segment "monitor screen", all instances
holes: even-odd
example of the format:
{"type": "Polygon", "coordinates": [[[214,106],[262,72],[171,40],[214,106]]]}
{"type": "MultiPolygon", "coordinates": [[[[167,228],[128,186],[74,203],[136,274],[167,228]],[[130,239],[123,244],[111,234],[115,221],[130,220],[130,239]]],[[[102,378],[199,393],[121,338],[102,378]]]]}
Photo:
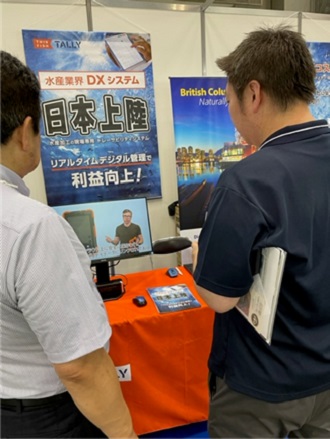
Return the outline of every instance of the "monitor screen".
{"type": "MultiPolygon", "coordinates": [[[[98,277],[105,276],[109,281],[109,276],[107,272],[102,274],[99,265],[103,264],[103,271],[107,269],[109,261],[114,261],[147,255],[152,253],[152,242],[148,210],[147,199],[143,197],[125,200],[117,200],[58,206],[53,206],[54,210],[69,222],[84,246],[90,258],[92,264],[99,270],[98,277]]],[[[98,279],[98,283],[106,282],[105,278],[98,279]]]]}

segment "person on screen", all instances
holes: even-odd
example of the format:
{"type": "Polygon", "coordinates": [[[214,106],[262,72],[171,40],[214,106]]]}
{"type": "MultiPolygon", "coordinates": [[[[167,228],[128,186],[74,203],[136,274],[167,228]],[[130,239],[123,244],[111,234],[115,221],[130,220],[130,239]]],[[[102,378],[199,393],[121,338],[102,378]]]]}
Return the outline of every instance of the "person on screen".
{"type": "Polygon", "coordinates": [[[208,429],[211,438],[284,438],[288,437],[321,438],[330,437],[330,141],[330,130],[326,119],[316,119],[309,108],[316,94],[314,62],[306,42],[301,34],[284,25],[271,28],[261,28],[249,33],[233,52],[217,60],[217,65],[227,76],[226,96],[229,113],[235,126],[249,144],[257,146],[258,150],[222,173],[214,190],[198,243],[193,243],[194,277],[198,292],[216,312],[211,353],[208,361],[210,400],[208,429]],[[253,282],[253,274],[250,263],[253,254],[266,247],[279,247],[287,252],[271,343],[267,344],[235,307],[241,297],[247,294],[253,282]]]}
{"type": "Polygon", "coordinates": [[[115,238],[112,239],[110,236],[106,236],[106,241],[116,246],[120,243],[120,252],[123,254],[128,254],[135,253],[139,252],[139,247],[144,241],[140,226],[136,224],[132,223],[132,218],[133,214],[131,210],[125,209],[122,214],[123,218],[123,223],[118,226],[116,230],[115,238]]]}
{"type": "Polygon", "coordinates": [[[99,438],[103,437],[122,438],[137,438],[133,428],[130,414],[122,394],[115,367],[108,353],[111,330],[101,297],[95,286],[90,269],[90,260],[84,247],[67,221],[55,212],[51,207],[29,198],[29,190],[22,179],[37,167],[40,161],[40,86],[34,73],[20,61],[9,53],[1,51],[1,131],[0,188],[3,207],[0,218],[1,251],[0,255],[1,265],[0,270],[1,354],[0,371],[1,437],[48,438],[52,437],[99,438]]]}

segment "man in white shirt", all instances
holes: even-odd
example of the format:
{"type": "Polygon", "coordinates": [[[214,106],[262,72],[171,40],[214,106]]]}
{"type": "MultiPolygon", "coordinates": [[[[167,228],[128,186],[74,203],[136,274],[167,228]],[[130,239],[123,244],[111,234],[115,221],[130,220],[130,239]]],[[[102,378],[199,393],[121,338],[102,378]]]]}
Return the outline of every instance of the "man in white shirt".
{"type": "Polygon", "coordinates": [[[40,157],[40,89],[37,79],[32,71],[9,53],[1,51],[1,139],[0,184],[2,207],[0,226],[1,238],[0,278],[1,334],[0,387],[1,407],[1,437],[99,437],[136,438],[128,408],[123,398],[114,365],[107,351],[111,331],[102,300],[93,282],[90,270],[90,262],[85,250],[68,223],[51,208],[28,197],[29,191],[22,179],[39,165],[40,157]]]}

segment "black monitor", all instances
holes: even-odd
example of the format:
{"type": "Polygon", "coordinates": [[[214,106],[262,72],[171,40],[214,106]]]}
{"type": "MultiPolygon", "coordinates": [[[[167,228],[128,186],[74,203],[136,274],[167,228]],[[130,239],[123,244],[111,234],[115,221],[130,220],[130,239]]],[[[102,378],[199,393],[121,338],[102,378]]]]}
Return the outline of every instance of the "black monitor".
{"type": "Polygon", "coordinates": [[[152,253],[152,242],[148,210],[147,199],[144,197],[125,200],[116,200],[68,205],[58,206],[53,207],[56,212],[61,215],[69,222],[84,246],[96,271],[96,282],[100,292],[110,281],[110,270],[111,262],[148,255],[152,253]]]}

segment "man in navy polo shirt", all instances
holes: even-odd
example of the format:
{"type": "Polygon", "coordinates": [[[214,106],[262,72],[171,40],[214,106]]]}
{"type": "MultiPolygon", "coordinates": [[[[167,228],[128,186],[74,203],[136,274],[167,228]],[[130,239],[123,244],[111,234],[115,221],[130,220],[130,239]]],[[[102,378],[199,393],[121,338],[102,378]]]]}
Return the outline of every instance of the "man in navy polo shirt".
{"type": "Polygon", "coordinates": [[[230,115],[237,129],[247,142],[257,146],[258,151],[225,171],[221,176],[212,196],[206,221],[201,232],[198,245],[193,245],[194,276],[198,292],[216,312],[213,341],[209,360],[210,378],[210,399],[209,432],[212,438],[235,437],[330,437],[330,130],[326,120],[315,120],[309,108],[315,96],[315,70],[312,58],[303,37],[285,26],[255,30],[229,55],[217,60],[217,66],[227,74],[228,82],[226,93],[230,115]],[[281,247],[287,253],[271,344],[267,344],[235,308],[239,298],[248,292],[253,281],[250,263],[251,257],[256,251],[266,247],[281,247]]]}

